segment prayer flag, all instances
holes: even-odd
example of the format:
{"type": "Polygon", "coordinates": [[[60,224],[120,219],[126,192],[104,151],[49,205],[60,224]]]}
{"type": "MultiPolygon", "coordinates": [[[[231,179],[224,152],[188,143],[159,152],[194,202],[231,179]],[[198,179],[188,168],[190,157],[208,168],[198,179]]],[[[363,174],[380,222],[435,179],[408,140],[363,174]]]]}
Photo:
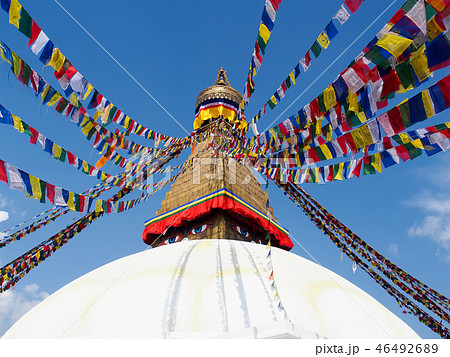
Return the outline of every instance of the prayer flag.
{"type": "Polygon", "coordinates": [[[342,4],[338,11],[337,12],[333,17],[334,19],[338,20],[341,25],[342,25],[347,21],[350,16],[350,15],[346,9],[343,4],[342,4]]]}
{"type": "Polygon", "coordinates": [[[378,46],[385,49],[395,57],[398,58],[405,51],[407,47],[409,47],[412,42],[412,40],[393,34],[387,33],[375,44],[378,46]]]}
{"type": "Polygon", "coordinates": [[[322,32],[317,39],[318,43],[325,49],[329,46],[330,42],[328,37],[326,33],[324,32],[322,32]]]}
{"type": "Polygon", "coordinates": [[[19,28],[20,13],[22,7],[18,0],[11,0],[10,2],[9,15],[9,22],[18,28],[19,28]]]}
{"type": "Polygon", "coordinates": [[[2,181],[8,184],[8,179],[4,161],[0,159],[0,181],[2,181]]]}
{"type": "Polygon", "coordinates": [[[345,0],[344,2],[352,13],[356,12],[364,0],[345,0]]]}
{"type": "Polygon", "coordinates": [[[7,162],[6,165],[9,177],[9,187],[12,189],[17,190],[23,192],[24,190],[23,182],[20,175],[18,170],[15,166],[11,165],[7,162]]]}

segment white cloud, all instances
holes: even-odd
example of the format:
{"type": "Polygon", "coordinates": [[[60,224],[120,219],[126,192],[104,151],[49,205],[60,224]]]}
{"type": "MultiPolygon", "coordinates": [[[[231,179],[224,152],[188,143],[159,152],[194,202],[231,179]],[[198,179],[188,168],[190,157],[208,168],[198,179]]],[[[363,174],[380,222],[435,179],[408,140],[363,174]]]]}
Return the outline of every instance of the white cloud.
{"type": "Polygon", "coordinates": [[[392,255],[397,256],[399,251],[398,248],[399,248],[397,243],[393,243],[388,246],[388,250],[392,255]]]}
{"type": "Polygon", "coordinates": [[[49,294],[39,290],[39,285],[32,283],[34,284],[26,285],[22,290],[8,290],[0,294],[0,337],[21,317],[32,308],[44,299],[49,296],[49,294]]]}
{"type": "Polygon", "coordinates": [[[406,204],[412,207],[416,207],[424,211],[424,216],[422,220],[413,224],[408,231],[408,235],[411,236],[426,238],[436,243],[437,246],[436,255],[450,263],[450,192],[448,183],[450,183],[450,165],[446,165],[450,162],[449,158],[444,158],[443,164],[432,170],[433,174],[429,176],[425,175],[422,177],[426,179],[432,186],[411,198],[406,204]]]}
{"type": "Polygon", "coordinates": [[[5,211],[0,211],[0,223],[9,219],[9,213],[5,211]]]}

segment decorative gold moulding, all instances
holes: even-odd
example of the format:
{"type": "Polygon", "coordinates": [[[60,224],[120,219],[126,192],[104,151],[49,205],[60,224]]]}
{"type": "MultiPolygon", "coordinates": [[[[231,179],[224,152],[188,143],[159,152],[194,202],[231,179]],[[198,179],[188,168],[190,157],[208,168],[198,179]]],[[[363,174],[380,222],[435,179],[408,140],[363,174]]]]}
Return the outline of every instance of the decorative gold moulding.
{"type": "Polygon", "coordinates": [[[242,95],[234,88],[223,85],[215,85],[205,89],[201,91],[198,97],[195,105],[195,109],[203,102],[212,99],[227,99],[233,101],[238,106],[242,100],[242,95]]]}

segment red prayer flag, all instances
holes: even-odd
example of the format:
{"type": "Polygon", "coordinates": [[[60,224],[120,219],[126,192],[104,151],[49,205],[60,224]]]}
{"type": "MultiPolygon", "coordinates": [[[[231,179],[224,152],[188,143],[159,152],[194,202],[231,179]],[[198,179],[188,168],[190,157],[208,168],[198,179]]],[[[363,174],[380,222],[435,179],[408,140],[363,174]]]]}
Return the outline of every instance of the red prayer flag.
{"type": "Polygon", "coordinates": [[[344,2],[352,13],[356,12],[364,0],[345,0],[345,2],[344,2]]]}
{"type": "Polygon", "coordinates": [[[399,107],[395,107],[390,110],[387,113],[389,121],[394,132],[396,134],[406,129],[405,128],[405,127],[401,117],[401,113],[399,107]]]}
{"type": "Polygon", "coordinates": [[[450,105],[450,75],[447,76],[438,82],[438,85],[442,92],[445,102],[446,106],[449,107],[450,105]]]}
{"type": "Polygon", "coordinates": [[[275,11],[277,11],[282,0],[270,0],[271,3],[275,11]]]}
{"type": "Polygon", "coordinates": [[[35,144],[36,144],[38,138],[39,132],[35,129],[33,127],[29,127],[29,129],[32,135],[30,138],[30,143],[35,144]]]}
{"type": "Polygon", "coordinates": [[[0,160],[0,180],[8,184],[8,180],[6,171],[5,164],[3,160],[0,160]]]}
{"type": "Polygon", "coordinates": [[[54,203],[55,186],[47,182],[46,185],[47,197],[51,202],[53,205],[54,203]]]}
{"type": "Polygon", "coordinates": [[[36,23],[33,19],[32,22],[32,26],[31,37],[29,41],[28,46],[31,46],[34,41],[36,40],[39,35],[41,31],[41,29],[36,23]]]}
{"type": "Polygon", "coordinates": [[[67,154],[68,160],[70,165],[74,165],[75,164],[76,156],[70,152],[68,151],[67,150],[67,154]]]}

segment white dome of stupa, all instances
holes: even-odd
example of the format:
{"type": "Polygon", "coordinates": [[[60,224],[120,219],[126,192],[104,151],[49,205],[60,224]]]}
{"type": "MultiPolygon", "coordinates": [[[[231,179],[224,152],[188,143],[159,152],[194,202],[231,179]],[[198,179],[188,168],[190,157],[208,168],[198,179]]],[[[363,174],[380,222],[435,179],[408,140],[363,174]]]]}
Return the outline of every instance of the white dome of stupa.
{"type": "Polygon", "coordinates": [[[10,328],[3,338],[224,338],[257,338],[280,337],[309,338],[419,338],[411,328],[365,292],[340,276],[316,264],[284,250],[273,248],[271,258],[279,300],[274,296],[268,263],[266,246],[239,241],[207,239],[187,241],[159,247],[125,257],[103,266],[75,280],[59,290],[32,309],[10,328]],[[285,310],[279,308],[280,300],[285,310]]]}

